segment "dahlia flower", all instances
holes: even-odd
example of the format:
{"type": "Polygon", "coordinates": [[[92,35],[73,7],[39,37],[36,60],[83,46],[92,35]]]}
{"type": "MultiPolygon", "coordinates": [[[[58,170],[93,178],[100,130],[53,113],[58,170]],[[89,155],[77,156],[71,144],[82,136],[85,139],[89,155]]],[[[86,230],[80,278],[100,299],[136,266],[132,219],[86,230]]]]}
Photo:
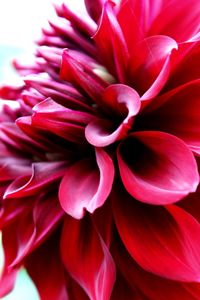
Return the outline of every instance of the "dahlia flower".
{"type": "Polygon", "coordinates": [[[43,29],[31,63],[26,65],[16,60],[13,64],[24,81],[20,86],[3,85],[0,90],[0,98],[13,100],[16,108],[2,104],[0,119],[0,183],[1,202],[0,223],[5,259],[0,285],[0,296],[10,293],[14,285],[17,273],[21,267],[25,267],[36,286],[41,300],[170,300],[200,300],[200,197],[198,168],[200,151],[200,69],[198,64],[200,57],[200,6],[198,0],[186,0],[181,2],[177,0],[123,0],[119,1],[85,0],[85,6],[76,12],[66,3],[54,5],[58,17],[49,22],[49,27],[43,29]]]}

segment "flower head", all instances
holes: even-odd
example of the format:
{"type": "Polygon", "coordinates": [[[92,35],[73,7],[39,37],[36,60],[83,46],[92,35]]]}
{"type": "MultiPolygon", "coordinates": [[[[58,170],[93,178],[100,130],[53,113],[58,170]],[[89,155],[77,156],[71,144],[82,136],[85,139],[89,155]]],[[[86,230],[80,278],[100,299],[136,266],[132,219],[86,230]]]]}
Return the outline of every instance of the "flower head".
{"type": "Polygon", "coordinates": [[[49,22],[49,28],[43,29],[32,63],[28,66],[14,60],[14,65],[25,81],[19,86],[3,86],[0,90],[1,98],[13,100],[17,105],[15,109],[2,105],[0,131],[0,155],[1,209],[0,220],[5,256],[5,260],[0,289],[0,295],[8,293],[13,287],[18,269],[24,265],[36,285],[42,300],[88,299],[92,300],[145,299],[157,300],[178,299],[192,300],[200,298],[200,256],[199,173],[198,168],[200,149],[200,118],[199,107],[200,87],[198,61],[200,53],[199,34],[200,8],[198,0],[186,1],[181,4],[176,0],[145,1],[125,0],[118,1],[87,0],[81,14],[74,12],[68,4],[56,5],[57,19],[49,22]]]}

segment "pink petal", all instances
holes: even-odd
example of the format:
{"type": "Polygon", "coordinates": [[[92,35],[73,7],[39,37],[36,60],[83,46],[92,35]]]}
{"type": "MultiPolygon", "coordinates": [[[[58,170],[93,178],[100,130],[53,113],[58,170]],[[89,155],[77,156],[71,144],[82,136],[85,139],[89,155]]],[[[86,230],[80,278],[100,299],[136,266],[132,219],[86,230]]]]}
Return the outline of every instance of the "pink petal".
{"type": "Polygon", "coordinates": [[[161,34],[170,36],[179,42],[183,42],[189,39],[199,31],[200,17],[200,6],[198,1],[194,0],[185,0],[180,6],[180,1],[176,0],[166,1],[166,3],[163,7],[160,13],[153,23],[148,35],[161,34]]]}
{"type": "Polygon", "coordinates": [[[199,239],[200,229],[200,224],[190,215],[183,210],[174,205],[169,205],[165,208],[160,206],[150,206],[137,202],[129,195],[122,190],[116,189],[113,195],[113,203],[115,215],[115,219],[118,230],[122,240],[128,251],[133,258],[143,269],[165,278],[181,281],[192,282],[200,282],[199,268],[200,260],[200,243],[199,239]]]}
{"type": "Polygon", "coordinates": [[[92,213],[99,207],[103,205],[109,195],[111,190],[114,177],[114,168],[113,163],[111,159],[106,152],[101,149],[96,148],[96,162],[92,159],[86,159],[79,161],[67,169],[66,173],[61,182],[59,190],[59,198],[62,208],[69,214],[75,218],[79,219],[83,217],[86,210],[92,213]]]}
{"type": "Polygon", "coordinates": [[[59,240],[54,236],[45,243],[38,249],[27,258],[25,265],[27,270],[29,274],[37,288],[41,300],[69,300],[68,294],[66,288],[65,276],[64,271],[64,267],[60,261],[59,248],[59,240]]]}
{"type": "Polygon", "coordinates": [[[115,6],[114,2],[106,1],[104,5],[103,10],[98,29],[93,38],[96,44],[100,54],[101,58],[108,69],[110,73],[117,77],[120,83],[124,83],[126,80],[126,73],[128,62],[129,55],[126,43],[121,29],[116,17],[116,14],[114,10],[114,6],[115,6]]]}
{"type": "Polygon", "coordinates": [[[95,117],[88,113],[80,111],[70,109],[66,108],[55,102],[50,98],[49,98],[36,105],[33,109],[34,113],[32,117],[32,125],[38,128],[45,129],[71,142],[76,142],[80,143],[84,141],[84,127],[95,117]]]}
{"type": "Polygon", "coordinates": [[[18,178],[11,183],[8,187],[4,195],[4,198],[14,198],[31,196],[37,194],[42,191],[45,191],[45,188],[51,184],[51,185],[55,182],[56,182],[64,175],[66,167],[66,162],[38,162],[40,163],[36,163],[32,164],[32,172],[31,177],[29,176],[23,176],[18,178]],[[48,173],[48,178],[47,176],[48,173]]]}
{"type": "Polygon", "coordinates": [[[84,65],[78,60],[74,57],[72,52],[68,50],[64,50],[63,53],[61,69],[61,78],[64,80],[74,83],[82,92],[84,95],[85,93],[88,95],[96,102],[100,101],[101,95],[104,89],[105,82],[102,81],[93,71],[93,70],[88,69],[86,64],[84,65]]]}
{"type": "Polygon", "coordinates": [[[142,117],[143,121],[143,128],[168,132],[175,135],[179,137],[188,145],[190,149],[199,154],[200,154],[200,142],[199,138],[200,134],[199,101],[200,89],[200,80],[196,80],[183,85],[177,88],[166,93],[159,97],[151,104],[142,117]]]}
{"type": "Polygon", "coordinates": [[[154,204],[169,204],[178,201],[191,192],[195,191],[199,182],[199,177],[196,162],[191,151],[188,148],[182,141],[174,136],[158,131],[143,131],[133,133],[124,141],[119,145],[117,154],[119,167],[122,180],[125,187],[130,194],[137,199],[143,202],[154,204]]]}
{"type": "Polygon", "coordinates": [[[112,292],[113,285],[115,280],[115,267],[114,262],[110,254],[108,249],[103,242],[97,232],[89,216],[81,220],[76,220],[68,216],[66,217],[61,240],[61,252],[63,261],[66,268],[69,273],[80,285],[85,291],[90,299],[91,300],[105,300],[109,299],[112,292]]]}
{"type": "Polygon", "coordinates": [[[114,117],[122,118],[122,121],[120,125],[118,125],[117,129],[113,129],[113,125],[111,121],[104,119],[98,119],[92,122],[86,127],[85,134],[88,141],[93,145],[99,147],[103,147],[108,145],[126,136],[128,132],[131,128],[133,123],[133,117],[139,112],[140,106],[140,100],[139,96],[136,91],[128,86],[120,84],[114,84],[116,85],[111,85],[107,88],[105,90],[102,96],[102,102],[109,113],[114,117]]]}
{"type": "Polygon", "coordinates": [[[135,87],[138,92],[142,95],[141,100],[146,100],[150,99],[154,97],[158,94],[165,84],[168,79],[170,68],[170,64],[171,54],[173,50],[178,48],[177,44],[172,38],[165,36],[152,36],[145,39],[137,45],[138,46],[134,49],[130,59],[130,73],[129,77],[131,81],[130,83],[135,87]]]}

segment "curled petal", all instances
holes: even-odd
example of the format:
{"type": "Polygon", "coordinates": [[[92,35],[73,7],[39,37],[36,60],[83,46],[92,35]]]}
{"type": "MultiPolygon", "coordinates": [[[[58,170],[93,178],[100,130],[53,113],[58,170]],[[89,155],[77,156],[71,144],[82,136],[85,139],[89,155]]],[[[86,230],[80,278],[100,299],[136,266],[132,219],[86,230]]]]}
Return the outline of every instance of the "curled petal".
{"type": "Polygon", "coordinates": [[[66,166],[66,162],[41,162],[39,163],[34,163],[32,166],[32,172],[31,177],[29,176],[23,176],[18,178],[11,183],[8,187],[4,195],[4,198],[15,198],[31,196],[37,194],[42,191],[44,191],[44,187],[45,188],[51,184],[51,185],[55,182],[56,182],[62,177],[65,172],[66,166]],[[47,176],[48,173],[48,178],[47,176]]]}
{"type": "Polygon", "coordinates": [[[121,124],[114,131],[112,122],[108,120],[104,119],[98,119],[89,123],[85,130],[85,134],[88,141],[93,145],[99,147],[103,147],[108,145],[126,136],[132,125],[134,120],[134,116],[139,112],[140,106],[140,100],[139,96],[135,90],[125,85],[119,84],[114,84],[116,85],[111,85],[107,88],[105,90],[102,97],[102,101],[110,114],[119,118],[123,118],[121,124]]]}
{"type": "Polygon", "coordinates": [[[109,195],[111,190],[114,177],[114,168],[113,163],[111,159],[106,152],[101,149],[96,148],[96,162],[92,159],[85,159],[78,162],[71,166],[66,172],[61,182],[59,190],[59,198],[61,205],[66,212],[75,218],[79,219],[83,217],[86,210],[92,213],[99,207],[103,205],[109,195]]]}
{"type": "Polygon", "coordinates": [[[61,252],[63,261],[66,268],[69,273],[80,285],[85,290],[90,300],[106,300],[110,298],[115,279],[115,267],[114,262],[110,254],[108,249],[100,237],[93,224],[89,216],[88,216],[81,220],[76,220],[66,215],[61,241],[61,252]]]}
{"type": "Polygon", "coordinates": [[[152,204],[169,204],[178,201],[191,192],[195,191],[199,182],[199,176],[196,162],[192,153],[186,145],[179,139],[174,136],[161,132],[152,131],[134,132],[124,141],[119,145],[117,154],[119,167],[122,180],[126,189],[132,196],[141,201],[152,204]]]}
{"type": "Polygon", "coordinates": [[[144,269],[162,277],[178,281],[195,282],[200,282],[199,269],[200,265],[200,244],[199,240],[200,228],[200,224],[189,214],[175,205],[168,205],[167,207],[155,206],[151,206],[137,202],[129,195],[122,190],[116,189],[113,195],[113,204],[116,224],[120,235],[126,248],[135,261],[144,269]]]}

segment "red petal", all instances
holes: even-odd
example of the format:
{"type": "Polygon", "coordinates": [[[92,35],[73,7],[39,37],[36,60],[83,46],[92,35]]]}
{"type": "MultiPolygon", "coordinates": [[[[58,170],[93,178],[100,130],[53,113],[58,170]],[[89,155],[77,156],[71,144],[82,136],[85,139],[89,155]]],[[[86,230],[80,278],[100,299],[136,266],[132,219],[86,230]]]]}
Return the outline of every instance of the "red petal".
{"type": "Polygon", "coordinates": [[[162,132],[150,131],[143,131],[133,133],[119,145],[117,154],[121,177],[125,187],[130,194],[137,199],[143,202],[154,204],[169,204],[178,201],[191,192],[195,191],[199,182],[199,176],[196,162],[192,153],[182,141],[174,136],[162,132]]]}
{"type": "Polygon", "coordinates": [[[26,268],[28,272],[35,284],[38,290],[39,294],[41,300],[69,300],[66,288],[66,284],[64,271],[64,267],[60,261],[59,250],[59,242],[57,238],[53,237],[28,257],[25,264],[26,268]]]}
{"type": "Polygon", "coordinates": [[[27,206],[17,218],[3,230],[3,243],[5,250],[6,257],[5,266],[10,268],[20,263],[28,253],[38,246],[41,242],[45,240],[58,224],[62,217],[64,212],[61,209],[57,198],[51,196],[46,195],[45,198],[37,199],[36,203],[34,204],[27,199],[27,206]],[[12,241],[10,240],[10,236],[12,236],[12,241]]]}
{"type": "Polygon", "coordinates": [[[196,80],[188,83],[177,88],[169,92],[164,94],[156,99],[147,109],[144,116],[142,117],[143,121],[143,128],[168,132],[177,136],[184,140],[186,144],[190,147],[190,149],[200,154],[200,142],[199,138],[200,134],[200,117],[199,106],[200,84],[200,80],[196,80]]]}
{"type": "Polygon", "coordinates": [[[101,149],[96,149],[96,163],[91,159],[85,159],[78,162],[70,167],[66,172],[61,182],[59,190],[59,197],[61,205],[66,212],[72,216],[78,219],[83,217],[86,210],[92,213],[99,207],[103,205],[109,195],[111,190],[114,177],[114,167],[111,159],[106,152],[101,149]]]}
{"type": "Polygon", "coordinates": [[[85,134],[88,141],[93,145],[99,147],[103,147],[108,145],[126,136],[131,127],[133,123],[133,117],[139,112],[140,106],[140,100],[139,96],[136,91],[128,86],[120,84],[114,84],[116,85],[111,85],[107,88],[105,90],[102,96],[102,102],[104,102],[104,106],[113,117],[119,117],[123,119],[120,125],[113,132],[113,125],[111,121],[103,119],[98,119],[92,122],[86,127],[85,134]]]}
{"type": "Polygon", "coordinates": [[[182,281],[186,281],[191,282],[193,281],[200,282],[200,242],[199,238],[200,230],[200,224],[190,215],[175,205],[170,205],[166,207],[154,206],[150,206],[137,202],[126,193],[116,189],[113,198],[113,202],[116,224],[121,237],[127,249],[135,261],[144,269],[165,278],[182,281]]]}
{"type": "Polygon", "coordinates": [[[178,299],[185,300],[198,300],[200,296],[200,283],[191,283],[175,281],[166,279],[145,271],[141,268],[135,262],[128,254],[121,243],[118,243],[113,246],[115,260],[122,274],[133,288],[139,290],[144,296],[142,296],[142,300],[146,299],[151,300],[159,299],[160,300],[178,299]]]}
{"type": "Polygon", "coordinates": [[[148,35],[161,34],[165,35],[170,36],[176,40],[176,41],[181,42],[185,41],[189,39],[199,31],[200,17],[200,6],[198,0],[185,0],[180,6],[180,1],[176,0],[170,1],[163,1],[167,3],[165,4],[160,13],[153,23],[148,35]]]}
{"type": "Polygon", "coordinates": [[[159,13],[161,8],[162,0],[153,1],[151,0],[139,0],[141,1],[135,0],[121,0],[119,10],[117,15],[119,22],[124,34],[129,50],[132,51],[139,41],[140,42],[144,38],[151,25],[152,22],[159,13]]]}
{"type": "Polygon", "coordinates": [[[118,77],[119,81],[123,84],[126,80],[126,76],[127,76],[126,72],[128,64],[128,60],[129,56],[126,43],[122,31],[118,22],[116,16],[114,9],[115,4],[110,1],[106,1],[103,10],[100,22],[98,29],[93,38],[99,50],[100,56],[103,62],[106,66],[110,72],[112,74],[118,77]]]}
{"type": "Polygon", "coordinates": [[[66,217],[61,240],[61,251],[64,264],[69,273],[83,288],[91,300],[106,300],[110,298],[115,279],[115,266],[107,247],[105,245],[98,234],[89,216],[81,220],[76,220],[70,217],[66,217]]]}
{"type": "Polygon", "coordinates": [[[51,185],[55,182],[56,182],[64,175],[66,167],[66,162],[38,162],[40,163],[36,163],[32,164],[32,174],[30,178],[30,176],[26,176],[20,177],[18,178],[9,185],[4,195],[4,198],[23,197],[31,196],[37,194],[42,191],[45,191],[45,188],[51,184],[51,185]]]}

